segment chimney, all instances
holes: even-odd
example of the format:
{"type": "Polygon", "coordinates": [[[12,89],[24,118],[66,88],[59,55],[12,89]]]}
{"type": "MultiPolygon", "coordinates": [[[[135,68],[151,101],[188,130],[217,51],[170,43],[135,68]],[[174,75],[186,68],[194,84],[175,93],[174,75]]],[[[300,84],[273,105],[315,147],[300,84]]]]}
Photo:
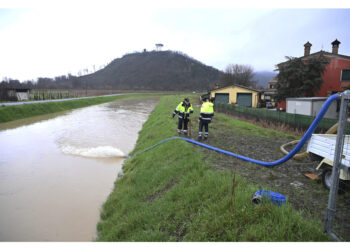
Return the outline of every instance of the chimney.
{"type": "Polygon", "coordinates": [[[332,54],[338,54],[339,45],[341,42],[340,43],[337,39],[331,43],[332,45],[332,54]]]}
{"type": "Polygon", "coordinates": [[[305,50],[304,48],[304,56],[306,56],[310,55],[310,52],[312,44],[308,41],[305,45],[304,43],[305,50]]]}

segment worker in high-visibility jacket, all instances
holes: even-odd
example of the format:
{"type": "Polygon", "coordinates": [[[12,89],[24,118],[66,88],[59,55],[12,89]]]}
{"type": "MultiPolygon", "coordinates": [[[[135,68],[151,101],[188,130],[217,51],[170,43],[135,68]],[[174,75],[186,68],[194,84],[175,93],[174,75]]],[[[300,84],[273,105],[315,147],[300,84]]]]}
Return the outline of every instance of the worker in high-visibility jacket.
{"type": "Polygon", "coordinates": [[[187,135],[188,133],[188,124],[191,112],[192,114],[193,112],[193,108],[190,102],[189,98],[185,98],[182,102],[178,104],[178,105],[175,109],[172,116],[174,118],[177,113],[178,115],[178,134],[180,135],[183,130],[184,135],[187,135]]]}
{"type": "Polygon", "coordinates": [[[199,125],[199,131],[198,140],[202,140],[202,138],[203,132],[202,134],[203,128],[203,126],[205,130],[204,135],[204,139],[205,141],[208,137],[209,131],[209,123],[211,122],[212,118],[214,115],[214,111],[213,106],[215,105],[211,102],[210,102],[208,98],[204,97],[202,100],[203,102],[201,107],[199,121],[198,119],[199,125]]]}

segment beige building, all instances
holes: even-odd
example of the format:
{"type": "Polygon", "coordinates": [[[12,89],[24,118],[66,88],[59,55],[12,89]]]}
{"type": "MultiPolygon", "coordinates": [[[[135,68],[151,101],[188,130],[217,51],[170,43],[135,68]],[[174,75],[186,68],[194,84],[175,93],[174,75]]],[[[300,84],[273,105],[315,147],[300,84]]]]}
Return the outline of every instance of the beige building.
{"type": "Polygon", "coordinates": [[[215,98],[215,102],[218,103],[236,104],[240,106],[252,107],[257,108],[260,100],[260,91],[255,89],[244,86],[234,84],[229,86],[214,89],[210,91],[210,96],[211,98],[215,98]]]}
{"type": "Polygon", "coordinates": [[[263,92],[262,100],[265,100],[267,102],[272,102],[270,103],[274,106],[278,105],[277,104],[275,97],[277,93],[277,81],[278,83],[277,77],[273,77],[268,83],[268,86],[264,93],[263,92]]]}

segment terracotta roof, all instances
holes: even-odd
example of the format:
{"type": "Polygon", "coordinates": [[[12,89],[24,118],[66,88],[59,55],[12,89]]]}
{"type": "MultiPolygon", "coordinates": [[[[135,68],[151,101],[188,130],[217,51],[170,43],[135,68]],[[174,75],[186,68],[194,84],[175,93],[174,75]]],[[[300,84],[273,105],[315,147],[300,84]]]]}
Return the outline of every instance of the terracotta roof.
{"type": "MultiPolygon", "coordinates": [[[[316,52],[306,56],[299,57],[299,58],[304,59],[311,58],[317,56],[323,55],[334,58],[339,58],[343,59],[350,60],[350,56],[338,54],[334,54],[329,52],[323,51],[322,50],[317,52],[316,52]]],[[[285,62],[283,62],[276,65],[278,66],[289,62],[287,61],[285,62]]]]}

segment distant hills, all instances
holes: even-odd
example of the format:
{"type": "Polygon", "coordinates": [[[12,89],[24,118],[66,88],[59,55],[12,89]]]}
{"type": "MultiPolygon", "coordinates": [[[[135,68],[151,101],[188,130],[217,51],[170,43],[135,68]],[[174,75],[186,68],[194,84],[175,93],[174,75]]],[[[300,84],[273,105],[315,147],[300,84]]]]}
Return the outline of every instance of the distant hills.
{"type": "Polygon", "coordinates": [[[269,71],[256,71],[255,73],[254,71],[254,75],[253,79],[256,81],[257,87],[267,88],[268,83],[273,77],[277,76],[278,73],[277,72],[269,71]]]}
{"type": "MultiPolygon", "coordinates": [[[[104,68],[90,74],[82,76],[64,75],[53,78],[38,78],[37,83],[29,82],[21,83],[17,80],[4,81],[0,83],[0,87],[13,87],[17,88],[22,85],[29,88],[46,89],[86,89],[107,90],[111,89],[122,90],[137,90],[180,91],[189,91],[204,92],[213,89],[218,82],[220,86],[220,79],[222,79],[223,72],[205,64],[181,52],[167,51],[147,51],[127,54],[120,58],[115,59],[104,68]]],[[[266,88],[268,81],[278,74],[269,70],[254,72],[254,80],[257,88],[266,88]]]]}
{"type": "MultiPolygon", "coordinates": [[[[112,89],[139,90],[152,90],[185,91],[206,91],[214,88],[215,84],[220,82],[220,77],[224,73],[214,68],[206,65],[180,52],[166,51],[153,51],[151,52],[144,52],[128,54],[120,58],[114,60],[104,68],[92,74],[80,77],[83,83],[88,85],[91,88],[99,89],[103,88],[112,89]]],[[[257,83],[257,87],[266,88],[269,80],[277,74],[275,72],[263,71],[258,72],[254,72],[254,79],[257,83]]]]}
{"type": "Polygon", "coordinates": [[[153,51],[151,52],[145,52],[128,54],[120,58],[114,60],[104,68],[92,74],[81,77],[81,80],[91,88],[106,88],[132,90],[157,90],[180,91],[201,91],[213,88],[222,73],[218,70],[212,67],[206,65],[186,55],[179,52],[167,51],[153,51]]]}

